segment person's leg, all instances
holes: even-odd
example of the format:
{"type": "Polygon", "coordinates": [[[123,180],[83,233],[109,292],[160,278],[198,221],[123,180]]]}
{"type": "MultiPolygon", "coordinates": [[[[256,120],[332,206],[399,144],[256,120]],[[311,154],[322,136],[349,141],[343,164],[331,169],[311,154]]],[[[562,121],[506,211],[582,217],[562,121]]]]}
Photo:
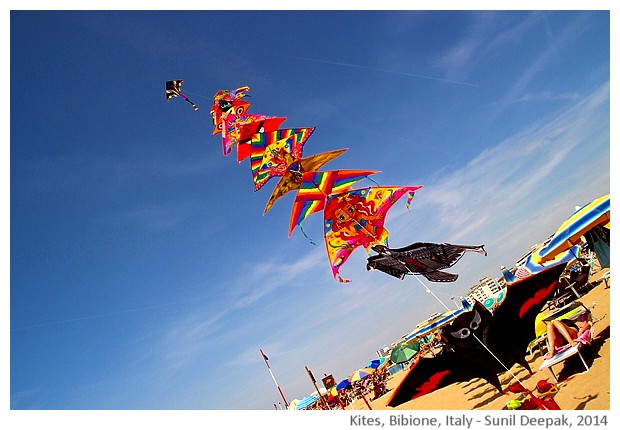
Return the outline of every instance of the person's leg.
{"type": "Polygon", "coordinates": [[[553,321],[555,329],[570,346],[574,346],[577,342],[575,340],[579,331],[573,327],[567,325],[561,321],[556,320],[553,321]]]}
{"type": "Polygon", "coordinates": [[[577,335],[577,331],[558,320],[552,320],[547,326],[547,333],[549,348],[549,350],[545,357],[547,359],[553,357],[556,351],[556,347],[560,347],[566,343],[571,346],[575,345],[576,343],[574,339],[577,335]]]}

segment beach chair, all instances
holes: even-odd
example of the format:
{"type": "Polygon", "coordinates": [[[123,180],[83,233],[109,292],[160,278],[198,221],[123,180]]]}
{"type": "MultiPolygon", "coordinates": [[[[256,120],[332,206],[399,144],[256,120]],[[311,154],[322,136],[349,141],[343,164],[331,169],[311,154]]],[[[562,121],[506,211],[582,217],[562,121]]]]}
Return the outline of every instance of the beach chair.
{"type": "Polygon", "coordinates": [[[550,321],[558,319],[569,319],[574,320],[578,318],[582,315],[596,306],[596,302],[589,308],[582,304],[582,302],[575,300],[556,309],[553,307],[549,308],[550,313],[541,312],[536,318],[536,338],[530,342],[527,348],[527,353],[530,354],[534,353],[538,349],[543,355],[547,350],[547,337],[546,326],[550,321]]]}
{"type": "Polygon", "coordinates": [[[559,383],[557,376],[553,370],[553,366],[562,362],[576,354],[578,354],[585,368],[585,372],[589,371],[589,367],[586,362],[581,353],[582,343],[577,343],[576,345],[568,348],[554,355],[551,359],[543,360],[543,362],[539,369],[540,370],[549,369],[552,376],[556,383],[559,383]]]}
{"type": "Polygon", "coordinates": [[[603,281],[604,281],[606,288],[609,288],[610,272],[610,270],[609,270],[599,279],[603,281]]]}
{"type": "MultiPolygon", "coordinates": [[[[567,319],[576,320],[588,312],[590,313],[590,322],[591,326],[586,334],[586,338],[581,340],[587,344],[590,344],[594,337],[594,324],[601,319],[596,319],[590,310],[596,305],[595,301],[589,309],[579,301],[575,301],[565,306],[543,319],[547,323],[553,320],[560,319],[567,319]]],[[[539,369],[540,370],[548,369],[556,383],[558,383],[558,378],[553,370],[553,366],[562,363],[569,358],[577,354],[585,368],[585,372],[589,371],[589,367],[581,353],[584,343],[579,342],[575,345],[567,348],[562,351],[557,353],[550,359],[544,360],[539,369]]]]}

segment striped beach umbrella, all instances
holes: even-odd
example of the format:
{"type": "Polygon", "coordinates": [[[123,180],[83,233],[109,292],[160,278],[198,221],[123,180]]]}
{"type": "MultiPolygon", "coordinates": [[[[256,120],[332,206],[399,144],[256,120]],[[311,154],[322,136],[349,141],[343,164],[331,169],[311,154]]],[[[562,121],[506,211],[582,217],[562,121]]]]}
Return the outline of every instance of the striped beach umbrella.
{"type": "Polygon", "coordinates": [[[359,381],[367,377],[376,371],[372,368],[363,368],[357,370],[353,372],[349,378],[349,381],[353,383],[354,382],[359,381]]]}
{"type": "Polygon", "coordinates": [[[445,312],[430,320],[420,325],[407,335],[405,337],[405,342],[409,342],[415,339],[423,338],[438,329],[450,323],[458,316],[462,313],[472,309],[472,305],[464,299],[462,302],[463,308],[445,312]]]}
{"type": "Polygon", "coordinates": [[[540,252],[542,248],[534,251],[530,256],[528,256],[524,264],[518,267],[515,273],[513,282],[526,278],[556,265],[560,264],[569,263],[567,267],[581,254],[581,248],[579,245],[575,245],[566,250],[557,254],[550,259],[547,259],[543,264],[541,261],[540,252]]]}
{"type": "Polygon", "coordinates": [[[295,410],[297,405],[300,401],[300,399],[295,399],[291,401],[288,406],[287,409],[291,410],[295,410]]]}
{"type": "Polygon", "coordinates": [[[303,398],[297,403],[296,408],[297,410],[301,410],[306,408],[312,405],[318,401],[319,399],[318,394],[317,396],[311,395],[312,396],[307,396],[303,398]]]}
{"type": "Polygon", "coordinates": [[[366,368],[370,368],[377,369],[387,363],[387,357],[379,357],[379,358],[369,361],[365,366],[366,368]]]}
{"type": "Polygon", "coordinates": [[[580,243],[580,238],[590,230],[598,225],[607,225],[610,221],[610,195],[608,194],[594,200],[588,204],[582,207],[572,214],[556,231],[548,244],[538,251],[538,255],[541,263],[551,260],[558,254],[571,248],[571,247],[580,243]]]}

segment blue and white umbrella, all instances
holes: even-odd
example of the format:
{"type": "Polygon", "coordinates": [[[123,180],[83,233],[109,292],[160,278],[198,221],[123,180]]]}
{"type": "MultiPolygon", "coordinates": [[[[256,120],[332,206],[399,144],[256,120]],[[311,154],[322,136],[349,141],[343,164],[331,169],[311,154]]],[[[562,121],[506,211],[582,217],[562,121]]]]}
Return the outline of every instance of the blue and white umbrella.
{"type": "Polygon", "coordinates": [[[296,408],[297,410],[301,410],[306,408],[312,405],[318,401],[319,397],[317,396],[311,395],[303,398],[297,403],[296,408]]]}
{"type": "Polygon", "coordinates": [[[472,309],[471,304],[463,299],[463,308],[446,312],[440,315],[435,319],[413,330],[412,332],[405,336],[405,344],[415,339],[419,339],[428,335],[447,324],[451,323],[454,319],[464,312],[466,312],[472,309]]]}
{"type": "Polygon", "coordinates": [[[370,361],[364,366],[367,368],[372,368],[377,369],[382,366],[386,364],[387,361],[387,357],[380,357],[378,358],[370,361]]]}

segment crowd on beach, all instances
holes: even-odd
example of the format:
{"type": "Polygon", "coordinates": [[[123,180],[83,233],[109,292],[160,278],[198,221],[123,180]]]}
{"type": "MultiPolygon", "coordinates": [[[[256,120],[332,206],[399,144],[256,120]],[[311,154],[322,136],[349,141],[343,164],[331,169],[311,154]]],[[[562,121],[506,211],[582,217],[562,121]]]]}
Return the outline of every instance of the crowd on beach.
{"type": "MultiPolygon", "coordinates": [[[[522,397],[512,399],[505,403],[504,409],[561,409],[554,398],[561,385],[565,393],[568,378],[559,379],[551,369],[553,365],[563,362],[578,353],[586,373],[591,369],[580,351],[582,345],[590,346],[597,342],[599,350],[606,347],[604,326],[596,340],[593,335],[593,325],[604,318],[593,316],[591,309],[596,305],[596,301],[589,307],[583,303],[584,297],[599,284],[604,281],[607,290],[609,286],[610,253],[609,226],[602,227],[602,221],[597,218],[597,225],[584,233],[580,230],[572,234],[582,242],[577,253],[571,248],[563,252],[571,252],[572,260],[563,260],[569,262],[555,283],[553,291],[547,289],[546,302],[537,312],[534,330],[535,336],[527,347],[527,355],[532,355],[538,350],[543,361],[538,370],[549,369],[555,382],[548,382],[547,378],[538,380],[535,390],[529,389],[518,380],[510,385],[502,394],[512,393],[522,397]],[[594,230],[602,230],[604,234],[596,238],[588,236],[594,230]],[[608,269],[603,274],[601,269],[608,269]]],[[[393,364],[401,366],[400,370],[415,367],[421,356],[441,354],[446,351],[454,352],[455,344],[451,344],[443,335],[441,325],[427,337],[411,342],[412,347],[402,342],[393,344],[390,357],[373,372],[357,380],[338,390],[334,388],[305,409],[365,409],[373,409],[369,402],[379,399],[395,386],[393,381],[388,388],[388,381],[392,375],[388,367],[395,355],[393,364]],[[416,352],[410,359],[411,350],[416,352]],[[362,402],[356,403],[360,398],[362,402]]],[[[514,272],[502,270],[506,282],[514,283],[538,273],[522,266],[514,272]]],[[[601,381],[603,389],[609,385],[608,370],[599,365],[596,371],[604,375],[601,381]]],[[[585,402],[593,401],[606,390],[600,390],[590,398],[586,398],[585,402]]],[[[588,213],[570,222],[577,224],[591,215],[588,213]]],[[[542,249],[546,249],[554,241],[548,240],[542,249]]],[[[574,394],[569,394],[563,401],[574,399],[574,394]]],[[[378,403],[385,409],[386,405],[382,398],[378,403]]],[[[601,212],[598,208],[589,210],[595,214],[601,212]]],[[[526,365],[531,377],[535,373],[526,365]]],[[[501,403],[505,399],[500,398],[496,400],[501,403]]],[[[536,251],[540,258],[540,249],[536,251]]],[[[399,383],[403,379],[397,376],[399,383]]],[[[576,409],[584,405],[577,404],[576,409]]],[[[496,309],[488,309],[493,313],[496,309]]]]}
{"type": "Polygon", "coordinates": [[[333,410],[344,409],[356,401],[361,400],[365,402],[369,400],[375,400],[384,395],[387,391],[387,381],[390,375],[387,366],[381,366],[374,372],[368,376],[360,380],[351,383],[351,385],[340,390],[338,390],[337,395],[329,395],[329,393],[324,396],[325,402],[318,401],[306,408],[306,410],[323,410],[328,409],[333,410]]]}
{"type": "MultiPolygon", "coordinates": [[[[318,401],[306,408],[315,410],[362,409],[373,409],[370,403],[380,398],[393,388],[388,388],[388,382],[391,378],[390,365],[395,364],[389,358],[386,362],[369,375],[340,390],[325,393],[324,401],[318,401]]],[[[555,355],[580,342],[588,345],[592,342],[591,333],[593,318],[589,308],[584,306],[585,314],[576,314],[571,319],[565,318],[559,318],[548,323],[544,335],[549,348],[541,348],[541,357],[545,360],[549,360],[555,355]]],[[[507,402],[505,408],[512,409],[559,409],[551,394],[545,398],[549,393],[557,393],[559,385],[551,383],[553,390],[549,389],[544,390],[537,385],[537,396],[535,400],[545,401],[544,405],[534,404],[531,400],[515,399],[507,402]]],[[[446,346],[442,343],[441,329],[419,342],[418,352],[410,360],[399,365],[402,371],[414,366],[421,356],[434,356],[446,346]]],[[[578,292],[573,293],[579,298],[579,293],[584,294],[597,283],[588,283],[588,276],[585,276],[585,283],[578,292]]],[[[556,311],[551,306],[545,314],[556,311]]],[[[507,391],[514,392],[510,389],[518,384],[513,384],[507,391]]],[[[573,287],[577,286],[578,282],[572,282],[573,287]]],[[[540,380],[539,385],[547,380],[540,380]]],[[[572,309],[566,308],[565,313],[572,309]]],[[[575,304],[582,303],[575,300],[575,304]]],[[[519,393],[522,391],[513,391],[519,393]]]]}

